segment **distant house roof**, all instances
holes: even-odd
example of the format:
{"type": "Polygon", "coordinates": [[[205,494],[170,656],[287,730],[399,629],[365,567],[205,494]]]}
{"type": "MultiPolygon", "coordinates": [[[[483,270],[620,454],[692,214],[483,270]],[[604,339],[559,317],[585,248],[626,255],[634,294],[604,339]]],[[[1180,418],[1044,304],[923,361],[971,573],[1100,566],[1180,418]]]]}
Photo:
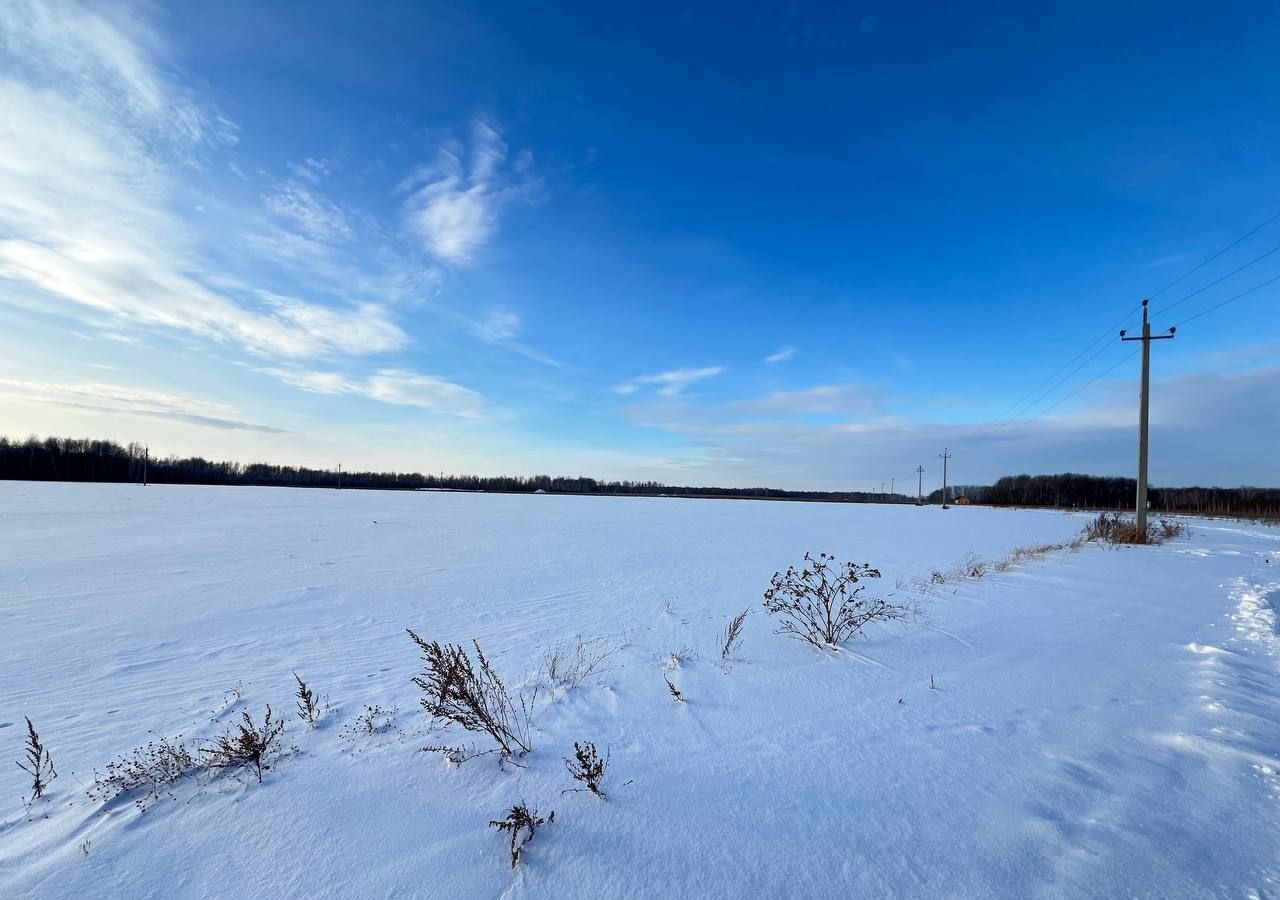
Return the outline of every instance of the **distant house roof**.
{"type": "Polygon", "coordinates": [[[544,489],[538,489],[533,493],[538,494],[545,494],[548,492],[544,489]]]}
{"type": "Polygon", "coordinates": [[[963,497],[956,498],[953,502],[958,505],[971,505],[971,501],[969,498],[961,496],[963,497]]]}

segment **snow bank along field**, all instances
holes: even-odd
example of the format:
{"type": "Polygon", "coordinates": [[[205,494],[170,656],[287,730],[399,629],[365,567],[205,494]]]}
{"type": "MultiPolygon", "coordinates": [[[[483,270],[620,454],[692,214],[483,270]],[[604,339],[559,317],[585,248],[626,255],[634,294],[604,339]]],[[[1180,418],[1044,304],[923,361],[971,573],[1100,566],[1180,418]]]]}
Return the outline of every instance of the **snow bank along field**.
{"type": "Polygon", "coordinates": [[[0,482],[0,828],[0,896],[53,898],[308,897],[1280,897],[1280,667],[1274,608],[1280,598],[1280,529],[1246,523],[1193,521],[1190,534],[1160,546],[1063,550],[969,579],[946,573],[968,554],[996,561],[1017,546],[1069,542],[1087,520],[1054,512],[823,504],[0,482]],[[531,752],[504,764],[492,753],[456,765],[426,745],[492,748],[486,734],[433,727],[412,679],[425,665],[406,628],[431,641],[479,645],[513,696],[533,697],[531,752]],[[867,593],[920,604],[919,616],[877,624],[833,653],[779,635],[761,600],[774,572],[819,552],[880,568],[867,593]],[[267,705],[286,721],[277,756],[263,776],[194,766],[174,782],[102,800],[94,775],[152,739],[203,747],[248,712],[258,726],[267,705]],[[576,689],[551,691],[539,669],[546,647],[581,637],[589,648],[620,648],[576,689]],[[31,718],[59,774],[27,809],[32,780],[15,766],[26,741],[25,715],[31,718]],[[488,826],[521,800],[547,817],[512,869],[509,834],[488,826]],[[610,757],[598,798],[572,778],[563,761],[585,740],[610,757]],[[295,670],[330,707],[313,727],[297,717],[295,670]],[[730,617],[750,607],[736,658],[722,663],[718,641],[730,617]],[[356,720],[370,705],[382,708],[369,729],[356,720]]]}

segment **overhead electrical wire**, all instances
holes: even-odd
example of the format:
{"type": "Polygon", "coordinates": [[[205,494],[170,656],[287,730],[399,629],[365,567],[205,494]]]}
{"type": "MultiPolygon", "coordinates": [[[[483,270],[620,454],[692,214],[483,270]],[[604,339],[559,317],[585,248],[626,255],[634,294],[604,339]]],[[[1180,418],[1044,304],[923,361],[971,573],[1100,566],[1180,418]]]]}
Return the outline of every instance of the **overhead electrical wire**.
{"type": "Polygon", "coordinates": [[[1106,376],[1122,364],[1132,359],[1139,350],[1135,347],[1134,349],[1101,372],[1080,385],[1076,389],[1065,395],[1054,403],[1040,412],[1035,416],[1018,422],[1007,432],[1016,431],[1018,427],[1024,426],[1053,410],[1058,406],[1080,393],[1093,384],[1106,376]]]}
{"type": "Polygon", "coordinates": [[[1201,311],[1179,322],[1175,327],[1180,327],[1188,322],[1199,318],[1253,293],[1280,280],[1279,274],[1231,297],[1201,311]]]}
{"type": "Polygon", "coordinates": [[[1175,302],[1163,307],[1152,314],[1153,316],[1163,314],[1209,289],[1217,285],[1261,261],[1280,251],[1280,245],[1276,245],[1261,255],[1218,278],[1184,296],[1175,302]]]}
{"type": "Polygon", "coordinates": [[[1278,212],[1245,234],[1213,254],[1193,268],[1164,286],[1159,290],[1149,295],[1148,299],[1153,299],[1220,257],[1268,225],[1280,218],[1280,212],[1278,212]]]}
{"type": "MultiPolygon", "coordinates": [[[[1107,345],[1096,351],[1064,377],[1054,381],[1057,376],[1115,332],[1140,306],[1136,306],[1127,311],[1117,322],[1024,395],[999,416],[995,425],[990,426],[996,436],[1012,427],[1030,422],[1061,404],[1116,368],[1118,362],[1044,409],[1026,418],[1018,418],[1048,397],[1068,380],[1100,355],[1107,345]],[[1053,382],[1047,390],[1040,389],[1053,382]]],[[[1147,299],[1154,299],[1221,257],[1269,225],[1280,219],[1279,211],[1150,295],[1147,299]]],[[[1156,311],[1153,315],[1160,315],[1199,295],[1280,251],[1280,245],[1276,245],[1260,255],[1156,311]]],[[[1207,314],[1280,280],[1279,275],[1183,320],[1177,327],[1207,314]]]]}

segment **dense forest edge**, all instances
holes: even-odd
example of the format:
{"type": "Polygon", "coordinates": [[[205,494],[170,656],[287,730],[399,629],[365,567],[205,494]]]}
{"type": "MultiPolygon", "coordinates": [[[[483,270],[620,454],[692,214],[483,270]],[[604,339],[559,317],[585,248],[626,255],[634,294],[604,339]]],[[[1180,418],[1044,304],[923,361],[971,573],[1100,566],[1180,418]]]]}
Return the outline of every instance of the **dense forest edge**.
{"type": "MultiPolygon", "coordinates": [[[[799,491],[760,487],[740,488],[673,486],[654,481],[602,481],[591,477],[439,475],[411,473],[335,470],[228,461],[213,461],[198,457],[148,457],[142,444],[100,440],[50,437],[19,440],[0,437],[0,480],[14,480],[130,483],[147,481],[166,484],[238,485],[395,490],[433,490],[692,497],[709,497],[846,502],[915,503],[915,496],[854,491],[799,491]]],[[[981,505],[1102,509],[1124,509],[1132,505],[1136,486],[1134,478],[1066,474],[1005,476],[991,485],[952,485],[947,492],[948,501],[964,500],[981,505]]],[[[1150,487],[1150,507],[1156,511],[1275,518],[1280,517],[1280,488],[1150,487]]],[[[941,489],[929,493],[926,502],[937,503],[943,499],[941,489]]]]}

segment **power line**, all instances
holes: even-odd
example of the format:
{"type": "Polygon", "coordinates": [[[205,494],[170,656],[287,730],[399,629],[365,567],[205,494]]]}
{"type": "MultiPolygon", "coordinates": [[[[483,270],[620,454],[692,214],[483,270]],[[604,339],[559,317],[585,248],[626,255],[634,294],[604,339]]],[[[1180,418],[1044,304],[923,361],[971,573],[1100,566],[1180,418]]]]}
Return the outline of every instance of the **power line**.
{"type": "Polygon", "coordinates": [[[1173,303],[1158,310],[1154,315],[1160,315],[1188,300],[1221,283],[1231,277],[1274,254],[1280,250],[1280,245],[1276,245],[1263,254],[1231,271],[1217,279],[1186,295],[1173,303]]]}
{"type": "Polygon", "coordinates": [[[1280,211],[1212,255],[1193,268],[1154,293],[1150,294],[1148,299],[1153,299],[1220,257],[1268,225],[1280,218],[1280,211]]]}
{"type": "Polygon", "coordinates": [[[1096,346],[1114,334],[1116,328],[1125,322],[1139,306],[1135,306],[1113,325],[1108,327],[1102,334],[1082,350],[1029,391],[997,417],[996,428],[1006,423],[1015,420],[1022,411],[1038,402],[1043,397],[1037,397],[1031,404],[1024,406],[1024,401],[1033,395],[1073,363],[1096,346]]]}
{"type": "Polygon", "coordinates": [[[1010,431],[1014,431],[1029,424],[1037,418],[1045,415],[1108,375],[1122,364],[1130,360],[1138,353],[1136,348],[1128,354],[1115,362],[1100,373],[1078,386],[1072,391],[1041,411],[1035,416],[1015,423],[1010,431]]]}
{"type": "Polygon", "coordinates": [[[1201,317],[1222,307],[1251,294],[1263,288],[1280,280],[1280,275],[1277,275],[1215,305],[1205,309],[1198,313],[1178,323],[1176,327],[1180,327],[1185,324],[1201,317]]]}
{"type": "MultiPolygon", "coordinates": [[[[1099,355],[1101,351],[1096,352],[1064,377],[1042,392],[1041,389],[1074,363],[1113,334],[1116,328],[1123,324],[1133,312],[1133,307],[1082,350],[1044,379],[998,416],[993,428],[996,435],[1017,423],[1018,417],[1046,398],[1099,355]]],[[[1155,298],[1202,269],[1280,218],[1280,211],[1273,215],[1200,262],[1195,266],[1148,296],[1148,300],[1155,298]]],[[[1161,309],[1155,315],[1162,314],[1228,279],[1280,250],[1280,244],[1263,254],[1161,309]]],[[[1272,282],[1267,282],[1219,305],[1223,305],[1272,282]]],[[[1036,415],[1042,415],[1048,410],[1043,410],[1036,415]]],[[[1216,305],[1205,312],[1218,308],[1216,305]]]]}
{"type": "MultiPolygon", "coordinates": [[[[1053,393],[1057,388],[1072,378],[1106,350],[1111,344],[1102,344],[1096,351],[1065,376],[1057,381],[1047,390],[1043,392],[1024,408],[1024,412],[1029,410],[1053,393]]],[[[1011,426],[1017,424],[1019,420],[1015,417],[996,426],[995,435],[999,434],[1011,426]]],[[[1034,419],[1036,416],[1021,420],[1025,422],[1034,419]]],[[[1114,334],[1114,329],[1110,329],[1110,333],[1114,334]]],[[[1043,410],[1036,415],[1043,415],[1043,410]]]]}
{"type": "MultiPolygon", "coordinates": [[[[1114,363],[1105,370],[1082,384],[1035,415],[1012,424],[1010,428],[997,431],[996,435],[1023,426],[1048,413],[1107,375],[1120,365],[1131,359],[1139,351],[1135,350],[1114,363]]],[[[1180,321],[1174,327],[1179,328],[1186,324],[1280,281],[1280,275],[1276,275],[1193,315],[1180,321]]],[[[1096,353],[1076,370],[1077,371],[1100,354],[1096,353]]]]}

